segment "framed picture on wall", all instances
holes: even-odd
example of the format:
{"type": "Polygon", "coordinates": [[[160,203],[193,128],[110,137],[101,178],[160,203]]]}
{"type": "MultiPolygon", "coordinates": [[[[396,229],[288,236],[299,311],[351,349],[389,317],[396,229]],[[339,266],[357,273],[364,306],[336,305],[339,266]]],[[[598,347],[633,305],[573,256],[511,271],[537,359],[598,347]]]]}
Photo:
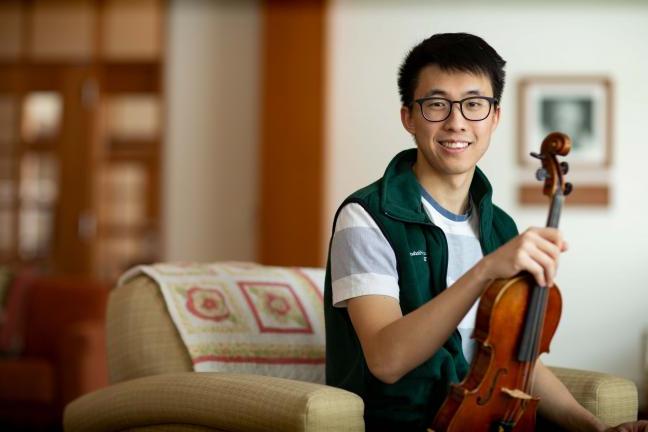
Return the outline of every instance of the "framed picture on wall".
{"type": "Polygon", "coordinates": [[[569,157],[571,165],[595,168],[610,166],[612,145],[611,138],[612,115],[611,98],[611,81],[605,77],[591,76],[540,76],[524,78],[519,83],[520,111],[519,139],[520,147],[520,160],[522,164],[531,163],[528,157],[529,152],[538,150],[540,144],[546,135],[553,131],[565,132],[572,140],[572,149],[569,157]]]}
{"type": "MultiPolygon", "coordinates": [[[[556,131],[566,133],[572,140],[571,152],[565,159],[584,187],[574,189],[578,194],[574,197],[577,204],[608,205],[608,183],[600,179],[606,177],[612,163],[612,84],[609,78],[602,76],[531,76],[520,79],[518,87],[518,159],[521,167],[532,167],[538,162],[529,156],[529,152],[538,152],[543,139],[551,132],[556,131]]],[[[534,203],[527,198],[521,193],[521,203],[534,203]]]]}

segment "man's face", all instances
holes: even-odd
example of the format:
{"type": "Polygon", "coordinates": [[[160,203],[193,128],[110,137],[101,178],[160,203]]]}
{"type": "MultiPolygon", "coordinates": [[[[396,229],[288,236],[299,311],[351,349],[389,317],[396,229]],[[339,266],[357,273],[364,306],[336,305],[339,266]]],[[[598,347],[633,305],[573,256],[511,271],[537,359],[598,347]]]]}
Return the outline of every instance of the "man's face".
{"type": "MultiPolygon", "coordinates": [[[[493,107],[488,117],[480,121],[469,121],[461,115],[459,104],[453,104],[451,114],[446,120],[438,122],[429,122],[422,115],[418,104],[414,103],[411,108],[403,107],[400,112],[404,127],[413,134],[418,148],[417,167],[424,174],[428,173],[437,176],[451,177],[472,174],[476,165],[488,148],[491,136],[499,121],[499,108],[493,107]]],[[[449,72],[443,71],[436,65],[428,65],[420,71],[417,87],[414,92],[414,99],[433,96],[454,100],[459,100],[472,96],[484,96],[493,97],[493,91],[488,76],[456,71],[449,72]]]]}

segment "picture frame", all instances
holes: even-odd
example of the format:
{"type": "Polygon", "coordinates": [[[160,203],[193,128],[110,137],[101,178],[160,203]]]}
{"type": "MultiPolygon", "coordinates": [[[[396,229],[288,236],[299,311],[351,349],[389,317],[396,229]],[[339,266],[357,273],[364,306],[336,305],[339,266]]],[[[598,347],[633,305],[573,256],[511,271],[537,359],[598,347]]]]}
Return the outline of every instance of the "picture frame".
{"type": "Polygon", "coordinates": [[[570,165],[569,178],[574,184],[574,192],[567,198],[570,204],[590,206],[608,206],[610,201],[609,175],[612,165],[613,141],[613,91],[611,79],[605,76],[583,75],[523,76],[518,82],[518,163],[521,170],[523,180],[519,187],[519,202],[524,205],[542,204],[546,200],[533,182],[533,172],[539,166],[538,161],[530,156],[530,152],[539,152],[542,141],[551,132],[557,131],[565,133],[571,138],[572,144],[570,154],[563,159],[570,165]]]}
{"type": "Polygon", "coordinates": [[[519,117],[518,138],[519,148],[518,157],[521,165],[533,164],[533,160],[528,156],[531,151],[537,152],[544,137],[551,132],[558,131],[568,134],[572,141],[572,148],[569,155],[570,165],[576,168],[599,169],[609,167],[612,162],[612,84],[609,78],[602,76],[529,76],[519,80],[519,117]]]}

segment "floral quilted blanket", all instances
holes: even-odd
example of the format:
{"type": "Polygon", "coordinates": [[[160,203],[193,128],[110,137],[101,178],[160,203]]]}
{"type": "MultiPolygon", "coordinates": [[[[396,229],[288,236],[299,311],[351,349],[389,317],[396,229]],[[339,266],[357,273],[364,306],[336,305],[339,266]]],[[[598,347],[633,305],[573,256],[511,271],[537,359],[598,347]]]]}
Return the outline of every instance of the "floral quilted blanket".
{"type": "Polygon", "coordinates": [[[323,293],[324,269],[263,266],[253,263],[223,262],[209,264],[191,263],[165,263],[135,267],[124,274],[118,284],[123,284],[137,275],[146,274],[158,284],[169,312],[189,353],[196,371],[217,371],[259,374],[324,383],[325,337],[323,310],[323,293]]]}

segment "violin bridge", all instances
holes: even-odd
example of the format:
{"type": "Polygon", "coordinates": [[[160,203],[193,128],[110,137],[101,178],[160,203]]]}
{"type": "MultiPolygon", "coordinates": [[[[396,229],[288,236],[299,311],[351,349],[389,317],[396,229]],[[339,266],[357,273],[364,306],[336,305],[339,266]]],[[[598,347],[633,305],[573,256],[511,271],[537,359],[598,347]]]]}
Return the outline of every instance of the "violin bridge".
{"type": "Polygon", "coordinates": [[[513,398],[523,400],[531,400],[532,396],[518,389],[513,389],[503,388],[500,390],[513,398]]]}

